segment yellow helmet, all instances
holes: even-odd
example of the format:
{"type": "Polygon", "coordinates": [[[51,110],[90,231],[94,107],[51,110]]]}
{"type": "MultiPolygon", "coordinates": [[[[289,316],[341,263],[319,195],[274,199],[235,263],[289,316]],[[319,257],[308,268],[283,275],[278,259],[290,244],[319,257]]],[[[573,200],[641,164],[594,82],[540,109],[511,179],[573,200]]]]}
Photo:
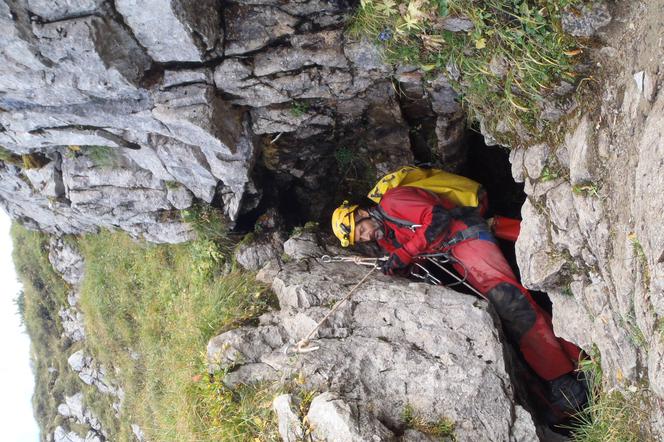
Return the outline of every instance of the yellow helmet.
{"type": "Polygon", "coordinates": [[[345,200],[334,212],[332,216],[332,228],[335,235],[340,241],[342,247],[347,247],[354,244],[355,222],[355,214],[354,212],[358,205],[351,205],[345,200]]]}

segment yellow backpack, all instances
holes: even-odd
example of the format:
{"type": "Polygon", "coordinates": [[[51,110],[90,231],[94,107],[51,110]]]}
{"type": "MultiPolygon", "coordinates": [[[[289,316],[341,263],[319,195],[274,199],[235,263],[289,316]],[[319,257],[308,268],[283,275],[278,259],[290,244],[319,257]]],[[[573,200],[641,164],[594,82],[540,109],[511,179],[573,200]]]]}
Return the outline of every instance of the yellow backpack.
{"type": "Polygon", "coordinates": [[[477,207],[479,203],[478,193],[482,185],[473,180],[438,169],[428,169],[411,166],[406,166],[384,176],[368,194],[368,198],[378,204],[385,193],[390,189],[401,186],[408,186],[421,188],[432,192],[463,207],[477,207]]]}

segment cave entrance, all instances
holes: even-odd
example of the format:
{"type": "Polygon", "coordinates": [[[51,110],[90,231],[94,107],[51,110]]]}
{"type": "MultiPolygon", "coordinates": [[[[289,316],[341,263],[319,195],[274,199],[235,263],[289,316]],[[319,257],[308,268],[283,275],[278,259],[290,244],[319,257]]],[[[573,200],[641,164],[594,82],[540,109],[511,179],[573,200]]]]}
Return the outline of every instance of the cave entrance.
{"type": "MultiPolygon", "coordinates": [[[[465,136],[466,143],[465,162],[455,171],[482,184],[488,193],[489,206],[486,216],[488,218],[498,215],[521,220],[521,209],[526,199],[524,184],[515,182],[512,175],[509,149],[498,145],[487,146],[484,138],[479,132],[470,130],[465,136]]],[[[546,422],[549,411],[544,403],[543,398],[548,396],[546,382],[540,379],[526,363],[518,348],[514,343],[507,340],[512,353],[519,356],[512,365],[511,377],[519,402],[534,413],[533,416],[542,429],[548,426],[546,422]]],[[[514,242],[498,239],[498,245],[519,281],[521,280],[516,258],[514,242]]],[[[534,300],[550,315],[552,311],[552,305],[547,293],[529,290],[534,300]]],[[[556,427],[550,427],[556,431],[564,434],[566,430],[556,427]]]]}

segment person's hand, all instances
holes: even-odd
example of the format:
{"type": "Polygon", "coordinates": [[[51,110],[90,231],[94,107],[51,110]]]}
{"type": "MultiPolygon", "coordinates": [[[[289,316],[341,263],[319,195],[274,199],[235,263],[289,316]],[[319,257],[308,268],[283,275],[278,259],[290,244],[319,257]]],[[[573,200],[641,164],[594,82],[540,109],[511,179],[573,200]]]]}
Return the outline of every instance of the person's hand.
{"type": "Polygon", "coordinates": [[[400,273],[409,267],[412,261],[412,257],[404,250],[400,248],[391,253],[388,259],[381,265],[381,269],[384,274],[389,275],[394,275],[400,273]]]}

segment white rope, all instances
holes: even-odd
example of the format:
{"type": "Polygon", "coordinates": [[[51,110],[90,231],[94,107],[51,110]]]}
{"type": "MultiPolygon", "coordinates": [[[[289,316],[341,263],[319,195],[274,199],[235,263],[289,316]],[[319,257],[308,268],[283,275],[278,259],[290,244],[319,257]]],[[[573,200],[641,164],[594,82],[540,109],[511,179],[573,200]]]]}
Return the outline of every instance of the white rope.
{"type": "Polygon", "coordinates": [[[318,350],[321,347],[310,347],[310,340],[313,335],[333,313],[334,314],[339,307],[350,298],[353,293],[379,266],[374,265],[358,283],[340,300],[339,300],[326,316],[322,318],[314,328],[301,340],[295,345],[295,353],[306,353],[318,350]]]}

